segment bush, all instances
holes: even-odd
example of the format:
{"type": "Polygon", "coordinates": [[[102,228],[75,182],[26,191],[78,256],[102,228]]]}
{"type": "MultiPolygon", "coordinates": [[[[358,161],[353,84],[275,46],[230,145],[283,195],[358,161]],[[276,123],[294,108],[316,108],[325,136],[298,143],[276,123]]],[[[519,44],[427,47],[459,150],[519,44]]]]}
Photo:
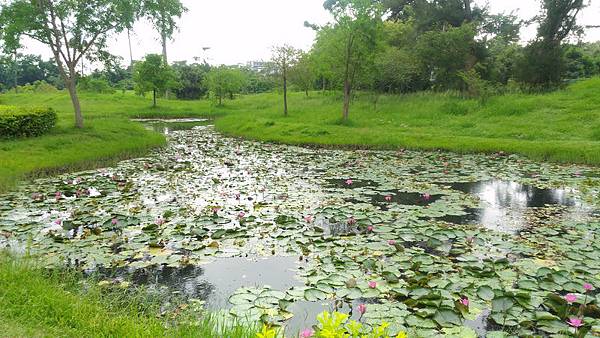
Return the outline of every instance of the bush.
{"type": "Polygon", "coordinates": [[[117,91],[112,87],[111,87],[108,81],[104,78],[83,77],[79,79],[78,90],[85,92],[111,94],[115,93],[117,91]]]}
{"type": "Polygon", "coordinates": [[[57,120],[57,114],[50,108],[23,108],[11,106],[0,106],[0,138],[32,137],[41,135],[53,128],[57,120]]]}
{"type": "Polygon", "coordinates": [[[58,92],[57,88],[51,84],[43,80],[39,80],[41,81],[36,81],[32,83],[21,86],[20,85],[17,89],[19,93],[53,93],[58,92]]]}

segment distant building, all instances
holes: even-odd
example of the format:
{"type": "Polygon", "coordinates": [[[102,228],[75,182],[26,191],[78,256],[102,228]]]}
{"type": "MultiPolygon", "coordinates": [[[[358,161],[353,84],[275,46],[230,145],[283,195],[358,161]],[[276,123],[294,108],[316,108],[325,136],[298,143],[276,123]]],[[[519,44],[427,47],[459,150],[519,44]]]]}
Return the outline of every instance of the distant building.
{"type": "Polygon", "coordinates": [[[248,61],[245,66],[249,69],[255,72],[260,72],[258,73],[266,72],[269,68],[269,62],[261,61],[248,61]]]}

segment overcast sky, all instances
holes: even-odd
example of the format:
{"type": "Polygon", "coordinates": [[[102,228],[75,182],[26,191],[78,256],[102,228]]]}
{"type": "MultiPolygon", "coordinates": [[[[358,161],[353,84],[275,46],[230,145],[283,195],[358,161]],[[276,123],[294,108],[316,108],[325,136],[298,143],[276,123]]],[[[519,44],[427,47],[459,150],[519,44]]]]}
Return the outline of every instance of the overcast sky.
{"type": "MultiPolygon", "coordinates": [[[[235,64],[253,60],[265,60],[269,58],[271,47],[278,44],[287,43],[299,48],[309,49],[314,39],[314,32],[302,24],[306,21],[319,24],[327,23],[330,17],[322,5],[324,0],[181,0],[189,10],[179,21],[180,28],[168,46],[169,61],[187,60],[192,62],[194,57],[206,58],[212,64],[235,64]],[[211,47],[205,53],[202,47],[211,47]]],[[[156,34],[148,22],[139,22],[134,28],[132,39],[133,55],[134,59],[140,59],[147,53],[161,53],[161,48],[156,34]]],[[[524,19],[528,19],[539,13],[539,0],[487,0],[492,12],[515,12],[524,19]]],[[[586,8],[580,19],[580,24],[589,25],[600,25],[600,1],[594,0],[594,4],[586,8]]],[[[126,33],[113,37],[110,48],[112,53],[121,56],[128,62],[129,54],[126,33]]],[[[50,53],[42,46],[27,40],[27,51],[49,57],[50,53]]],[[[585,40],[592,41],[600,40],[600,29],[590,29],[585,40]]],[[[535,36],[535,26],[522,31],[522,38],[526,41],[535,36]]],[[[487,1],[475,1],[484,5],[487,1]]]]}

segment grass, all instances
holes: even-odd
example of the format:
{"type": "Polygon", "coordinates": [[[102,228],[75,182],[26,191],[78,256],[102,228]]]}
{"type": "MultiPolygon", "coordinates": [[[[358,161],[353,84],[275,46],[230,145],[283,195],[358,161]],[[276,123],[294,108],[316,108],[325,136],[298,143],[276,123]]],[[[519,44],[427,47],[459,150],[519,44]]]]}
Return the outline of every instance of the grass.
{"type": "Polygon", "coordinates": [[[350,121],[341,124],[341,96],[326,96],[316,93],[307,98],[300,94],[292,95],[289,103],[291,114],[287,117],[282,116],[276,96],[249,96],[243,98],[232,107],[232,112],[216,121],[217,128],[227,134],[247,137],[264,141],[297,144],[314,144],[328,146],[356,146],[370,148],[385,148],[440,149],[463,153],[480,152],[489,153],[501,151],[526,155],[532,159],[596,165],[600,164],[600,96],[596,94],[600,89],[600,77],[575,84],[565,90],[541,95],[513,94],[495,97],[484,105],[475,100],[466,100],[451,94],[427,93],[404,95],[383,95],[378,97],[367,93],[359,93],[351,106],[350,121]]]}
{"type": "Polygon", "coordinates": [[[159,100],[159,108],[153,109],[149,98],[138,97],[131,93],[101,94],[81,93],[81,99],[86,125],[82,131],[73,128],[73,113],[67,93],[41,94],[4,94],[0,96],[0,103],[11,105],[39,105],[53,107],[59,114],[58,126],[49,134],[38,138],[0,141],[0,191],[11,188],[23,178],[57,172],[104,166],[120,159],[144,154],[149,148],[161,146],[165,141],[163,136],[144,129],[140,124],[128,121],[133,117],[171,117],[220,116],[216,122],[217,129],[227,134],[265,141],[298,144],[394,149],[399,148],[426,149],[440,149],[462,153],[481,152],[488,153],[500,151],[522,154],[536,160],[600,165],[600,81],[600,77],[579,82],[562,91],[540,95],[512,94],[491,98],[484,106],[475,100],[466,100],[449,93],[421,93],[405,95],[375,95],[367,93],[358,93],[352,104],[349,121],[341,122],[341,95],[336,92],[327,93],[313,92],[308,98],[302,93],[291,93],[289,100],[290,114],[285,118],[282,113],[281,95],[277,93],[243,96],[220,107],[207,100],[193,101],[159,100]]]}
{"type": "Polygon", "coordinates": [[[200,319],[199,325],[190,325],[180,322],[157,317],[159,306],[146,299],[144,292],[130,293],[116,291],[108,292],[100,287],[88,285],[84,288],[78,273],[66,271],[50,273],[29,259],[16,259],[5,253],[0,253],[0,336],[5,337],[208,337],[255,337],[256,328],[236,325],[230,328],[225,328],[209,316],[200,319]]]}
{"type": "MultiPolygon", "coordinates": [[[[70,100],[67,93],[56,94],[23,94],[1,95],[0,103],[21,106],[50,106],[58,112],[58,124],[49,134],[36,138],[0,141],[0,191],[14,187],[18,181],[28,177],[32,177],[54,173],[106,166],[120,159],[129,158],[145,154],[148,149],[165,145],[165,140],[162,135],[146,130],[141,124],[128,121],[133,117],[171,117],[211,115],[195,102],[168,101],[164,103],[169,109],[151,109],[148,100],[129,93],[109,95],[93,94],[81,94],[86,128],[79,130],[73,127],[74,119],[70,100]]],[[[204,103],[210,109],[210,104],[204,103]]]]}

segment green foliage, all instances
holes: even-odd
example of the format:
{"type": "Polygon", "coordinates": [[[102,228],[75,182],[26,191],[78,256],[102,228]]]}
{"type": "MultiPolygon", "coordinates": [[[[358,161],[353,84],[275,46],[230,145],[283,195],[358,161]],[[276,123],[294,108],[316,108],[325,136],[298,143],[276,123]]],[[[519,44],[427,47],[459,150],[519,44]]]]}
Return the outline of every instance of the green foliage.
{"type": "Polygon", "coordinates": [[[163,39],[167,38],[171,38],[177,27],[175,19],[181,17],[188,9],[178,0],[142,0],[141,9],[142,15],[151,21],[156,30],[160,33],[163,39]]]}
{"type": "Polygon", "coordinates": [[[310,55],[306,54],[302,54],[299,59],[297,63],[290,69],[290,82],[301,90],[305,92],[307,96],[309,91],[313,89],[315,86],[316,77],[313,68],[312,60],[310,59],[310,55]]]}
{"type": "Polygon", "coordinates": [[[461,89],[463,84],[458,73],[470,66],[474,66],[476,58],[474,54],[476,44],[474,39],[476,32],[473,25],[466,24],[459,27],[452,27],[445,31],[432,31],[426,32],[420,35],[416,48],[418,56],[422,59],[433,76],[435,86],[440,89],[461,89]]]}
{"type": "Polygon", "coordinates": [[[79,79],[78,88],[81,92],[104,93],[108,94],[116,92],[114,88],[110,86],[109,82],[104,78],[84,77],[79,79]]]}
{"type": "Polygon", "coordinates": [[[566,69],[566,61],[564,57],[563,47],[558,42],[535,41],[524,48],[522,56],[516,60],[515,78],[524,85],[525,89],[530,90],[550,90],[561,86],[566,69]]]}
{"type": "Polygon", "coordinates": [[[208,92],[207,75],[210,70],[210,66],[207,64],[188,64],[185,61],[181,62],[176,62],[171,66],[177,75],[178,86],[174,91],[178,99],[182,99],[195,100],[204,97],[208,92]]]}
{"type": "Polygon", "coordinates": [[[164,92],[169,89],[177,87],[176,76],[170,66],[165,63],[161,55],[154,54],[150,54],[146,56],[144,61],[139,62],[134,65],[134,70],[133,79],[135,83],[135,89],[138,94],[143,95],[149,91],[153,91],[153,106],[156,107],[156,96],[157,92],[164,92]]]}
{"type": "Polygon", "coordinates": [[[57,115],[52,109],[46,108],[20,108],[12,106],[0,106],[0,138],[9,138],[26,137],[39,136],[47,132],[55,126],[57,119],[57,115]]]}
{"type": "Polygon", "coordinates": [[[248,80],[246,73],[241,69],[234,67],[220,66],[211,70],[208,75],[208,85],[211,92],[218,101],[218,105],[222,105],[223,98],[228,97],[233,100],[235,94],[240,93],[246,85],[248,80]]]}
{"type": "Polygon", "coordinates": [[[491,83],[487,81],[482,79],[475,69],[472,69],[468,71],[459,72],[458,75],[463,81],[466,85],[467,89],[466,90],[467,97],[472,98],[478,99],[481,104],[485,104],[495,92],[495,90],[491,83]]]}
{"type": "Polygon", "coordinates": [[[39,80],[41,81],[36,81],[32,83],[20,86],[17,87],[17,92],[22,93],[53,93],[59,91],[56,87],[51,84],[50,84],[43,80],[39,80]]]}
{"type": "Polygon", "coordinates": [[[317,51],[318,61],[330,69],[333,80],[343,85],[344,100],[343,115],[344,120],[348,120],[351,94],[352,90],[362,83],[370,83],[374,81],[373,77],[374,57],[380,48],[383,34],[382,9],[380,5],[370,0],[327,0],[324,5],[331,13],[334,18],[334,23],[321,27],[317,34],[317,39],[314,47],[317,51]]]}
{"type": "Polygon", "coordinates": [[[12,55],[4,55],[0,56],[0,89],[7,89],[14,88],[15,80],[15,75],[17,85],[22,86],[33,83],[37,81],[45,81],[50,82],[53,86],[62,85],[57,67],[52,60],[46,61],[39,56],[35,55],[29,55],[17,54],[16,64],[14,54],[12,55]]]}
{"type": "Polygon", "coordinates": [[[65,85],[69,90],[75,115],[75,123],[78,128],[83,128],[83,116],[76,88],[76,80],[78,76],[77,67],[83,58],[93,55],[95,59],[104,61],[111,55],[107,51],[109,36],[114,33],[119,33],[131,27],[140,16],[141,5],[140,0],[109,0],[79,1],[67,0],[45,1],[13,0],[2,6],[0,13],[0,28],[4,42],[5,50],[16,51],[21,45],[21,37],[26,36],[41,43],[50,49],[55,57],[55,61],[65,85]]]}

